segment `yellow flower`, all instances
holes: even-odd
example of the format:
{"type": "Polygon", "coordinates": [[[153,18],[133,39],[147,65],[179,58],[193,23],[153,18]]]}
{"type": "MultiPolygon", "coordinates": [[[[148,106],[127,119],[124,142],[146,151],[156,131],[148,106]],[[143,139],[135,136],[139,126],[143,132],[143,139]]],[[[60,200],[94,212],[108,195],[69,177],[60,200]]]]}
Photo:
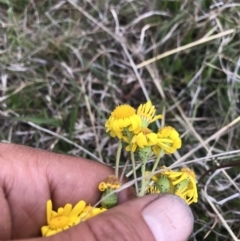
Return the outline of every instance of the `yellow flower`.
{"type": "Polygon", "coordinates": [[[123,139],[124,135],[125,128],[127,128],[131,132],[137,133],[140,129],[141,125],[141,118],[136,114],[136,110],[132,107],[129,105],[125,104],[119,106],[115,108],[108,120],[106,121],[105,126],[108,129],[105,131],[109,132],[110,130],[110,135],[113,137],[118,137],[119,139],[123,139]]]}
{"type": "MultiPolygon", "coordinates": [[[[186,201],[188,205],[189,205],[194,202],[196,203],[198,200],[198,194],[196,184],[196,178],[195,174],[191,169],[187,168],[183,168],[179,171],[175,171],[167,169],[164,165],[162,168],[166,170],[161,171],[161,173],[154,175],[151,178],[155,183],[162,194],[164,191],[162,190],[168,190],[166,192],[174,194],[180,197],[186,201]],[[169,186],[165,179],[161,179],[164,177],[167,177],[169,181],[170,187],[169,189],[169,186]]],[[[146,172],[146,175],[149,175],[150,172],[146,172]]]]}
{"type": "Polygon", "coordinates": [[[144,104],[142,104],[138,107],[137,111],[137,115],[138,115],[141,117],[142,121],[142,127],[146,127],[151,123],[157,120],[162,118],[162,115],[158,115],[154,117],[156,110],[155,106],[153,105],[152,105],[151,101],[148,101],[144,104]]]}
{"type": "Polygon", "coordinates": [[[131,140],[129,144],[126,148],[127,151],[130,151],[135,152],[137,148],[137,147],[142,148],[156,145],[157,141],[157,134],[152,132],[150,129],[146,128],[141,128],[140,132],[139,133],[134,135],[131,140]]]}
{"type": "Polygon", "coordinates": [[[46,207],[47,213],[47,225],[42,227],[41,229],[43,237],[44,236],[49,236],[55,234],[79,223],[80,221],[79,215],[84,209],[86,205],[87,204],[83,201],[78,202],[72,209],[72,205],[68,203],[64,207],[64,208],[60,207],[57,212],[53,211],[52,208],[52,201],[48,199],[47,204],[47,209],[46,207]]]}
{"type": "Polygon", "coordinates": [[[160,152],[161,148],[165,150],[165,152],[169,154],[173,153],[178,149],[181,147],[182,143],[181,138],[180,140],[179,134],[174,128],[170,126],[166,126],[158,130],[157,136],[158,134],[157,144],[153,149],[154,153],[157,154],[160,152]]]}
{"type": "Polygon", "coordinates": [[[62,208],[62,207],[58,208],[57,212],[52,210],[52,201],[48,199],[46,207],[47,219],[47,225],[41,227],[42,236],[50,236],[60,232],[78,224],[78,223],[105,211],[106,211],[106,209],[100,208],[92,208],[94,207],[89,206],[86,207],[86,202],[82,200],[77,203],[73,208],[72,205],[68,203],[62,208]],[[90,207],[93,209],[91,211],[90,207]]]}
{"type": "Polygon", "coordinates": [[[195,174],[191,169],[187,168],[182,168],[181,171],[179,171],[169,176],[172,180],[172,182],[175,188],[175,194],[179,196],[186,201],[188,205],[189,205],[194,202],[196,203],[198,200],[198,194],[196,184],[196,178],[195,174]]]}

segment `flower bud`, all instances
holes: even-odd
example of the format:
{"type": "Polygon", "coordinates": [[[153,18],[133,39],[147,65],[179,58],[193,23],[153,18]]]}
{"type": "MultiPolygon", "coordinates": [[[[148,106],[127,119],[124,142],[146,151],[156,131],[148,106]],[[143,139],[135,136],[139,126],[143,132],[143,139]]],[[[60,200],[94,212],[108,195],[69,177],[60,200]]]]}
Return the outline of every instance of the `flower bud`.
{"type": "Polygon", "coordinates": [[[143,148],[138,148],[137,151],[138,156],[142,162],[142,163],[146,163],[149,158],[152,154],[152,150],[151,147],[147,146],[143,148]]]}
{"type": "Polygon", "coordinates": [[[101,182],[98,187],[101,192],[103,192],[101,198],[101,204],[103,208],[107,208],[108,209],[113,207],[117,205],[118,200],[117,196],[117,192],[113,192],[121,187],[121,183],[118,180],[114,175],[110,175],[101,182]]]}
{"type": "Polygon", "coordinates": [[[160,191],[160,193],[172,193],[172,184],[169,178],[165,175],[163,175],[161,174],[157,181],[157,183],[156,183],[158,188],[160,191]]]}

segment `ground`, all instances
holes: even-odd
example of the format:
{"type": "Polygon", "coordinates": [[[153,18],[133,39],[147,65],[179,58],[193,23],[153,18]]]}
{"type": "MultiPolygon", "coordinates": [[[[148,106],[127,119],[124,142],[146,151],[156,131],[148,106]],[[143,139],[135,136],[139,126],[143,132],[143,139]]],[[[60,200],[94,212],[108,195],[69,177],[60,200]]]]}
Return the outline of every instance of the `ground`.
{"type": "MultiPolygon", "coordinates": [[[[183,146],[177,153],[163,157],[163,163],[168,165],[175,164],[175,169],[187,165],[196,172],[198,181],[199,203],[191,205],[195,219],[195,229],[189,240],[229,240],[238,240],[239,234],[239,164],[240,147],[239,136],[239,97],[240,81],[239,68],[240,64],[239,53],[239,17],[240,5],[239,1],[189,0],[150,1],[142,0],[100,0],[96,1],[78,0],[49,1],[45,0],[0,0],[0,141],[15,143],[102,161],[109,165],[114,165],[117,142],[106,133],[104,125],[112,110],[119,104],[128,103],[135,107],[149,99],[156,106],[158,114],[164,114],[164,120],[152,128],[156,129],[161,125],[170,125],[175,127],[181,135],[183,146]]],[[[121,160],[122,167],[126,160],[121,160]]]]}

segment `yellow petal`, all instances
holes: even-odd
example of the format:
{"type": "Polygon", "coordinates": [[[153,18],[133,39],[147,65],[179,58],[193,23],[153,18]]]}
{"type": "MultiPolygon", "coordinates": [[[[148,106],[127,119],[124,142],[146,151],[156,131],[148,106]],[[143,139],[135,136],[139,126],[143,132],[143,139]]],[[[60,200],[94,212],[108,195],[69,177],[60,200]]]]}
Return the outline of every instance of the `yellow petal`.
{"type": "Polygon", "coordinates": [[[51,218],[52,210],[52,202],[53,201],[49,200],[47,202],[47,209],[46,207],[47,215],[47,222],[48,224],[51,218]]]}
{"type": "Polygon", "coordinates": [[[157,141],[163,143],[173,143],[173,140],[172,140],[168,138],[158,138],[157,141]]]}
{"type": "Polygon", "coordinates": [[[114,121],[112,125],[112,130],[116,132],[116,133],[121,131],[120,126],[122,126],[121,121],[114,121]]]}
{"type": "Polygon", "coordinates": [[[42,226],[41,229],[42,236],[46,236],[46,235],[49,230],[49,226],[42,226]]]}
{"type": "Polygon", "coordinates": [[[136,151],[137,145],[136,144],[132,144],[131,151],[134,152],[136,151]]]}
{"type": "Polygon", "coordinates": [[[61,207],[59,207],[57,212],[59,216],[60,215],[63,215],[64,211],[65,210],[61,207]]]}
{"type": "Polygon", "coordinates": [[[72,216],[77,216],[82,212],[86,205],[86,202],[82,200],[78,202],[74,207],[71,212],[69,216],[71,217],[72,216]]]}
{"type": "Polygon", "coordinates": [[[68,203],[64,206],[64,211],[63,215],[66,216],[68,216],[70,213],[72,209],[72,205],[68,203]]]}
{"type": "Polygon", "coordinates": [[[125,149],[127,151],[131,151],[131,145],[127,145],[125,149]]]}
{"type": "Polygon", "coordinates": [[[147,138],[150,140],[149,145],[155,145],[157,141],[157,134],[153,133],[151,133],[147,135],[147,138]]]}
{"type": "Polygon", "coordinates": [[[156,116],[152,119],[151,123],[157,120],[158,119],[162,119],[162,115],[158,115],[156,116]]]}
{"type": "Polygon", "coordinates": [[[136,142],[139,147],[142,148],[145,146],[149,145],[148,144],[145,134],[144,136],[142,132],[138,134],[136,142]]]}
{"type": "Polygon", "coordinates": [[[182,174],[180,178],[174,181],[173,180],[173,185],[175,185],[188,178],[188,177],[185,173],[183,174],[182,174]]]}

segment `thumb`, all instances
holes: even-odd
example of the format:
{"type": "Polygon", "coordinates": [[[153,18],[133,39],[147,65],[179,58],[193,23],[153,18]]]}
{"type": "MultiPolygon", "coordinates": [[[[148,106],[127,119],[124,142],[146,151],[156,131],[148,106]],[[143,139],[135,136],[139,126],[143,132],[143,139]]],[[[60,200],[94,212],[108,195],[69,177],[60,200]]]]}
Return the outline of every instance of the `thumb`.
{"type": "Polygon", "coordinates": [[[193,229],[193,217],[190,209],[184,201],[178,197],[173,195],[166,194],[164,195],[150,195],[132,200],[124,203],[86,221],[79,224],[79,225],[59,234],[52,236],[52,241],[68,240],[73,241],[77,240],[86,241],[116,241],[121,240],[130,241],[186,241],[193,229]]]}

